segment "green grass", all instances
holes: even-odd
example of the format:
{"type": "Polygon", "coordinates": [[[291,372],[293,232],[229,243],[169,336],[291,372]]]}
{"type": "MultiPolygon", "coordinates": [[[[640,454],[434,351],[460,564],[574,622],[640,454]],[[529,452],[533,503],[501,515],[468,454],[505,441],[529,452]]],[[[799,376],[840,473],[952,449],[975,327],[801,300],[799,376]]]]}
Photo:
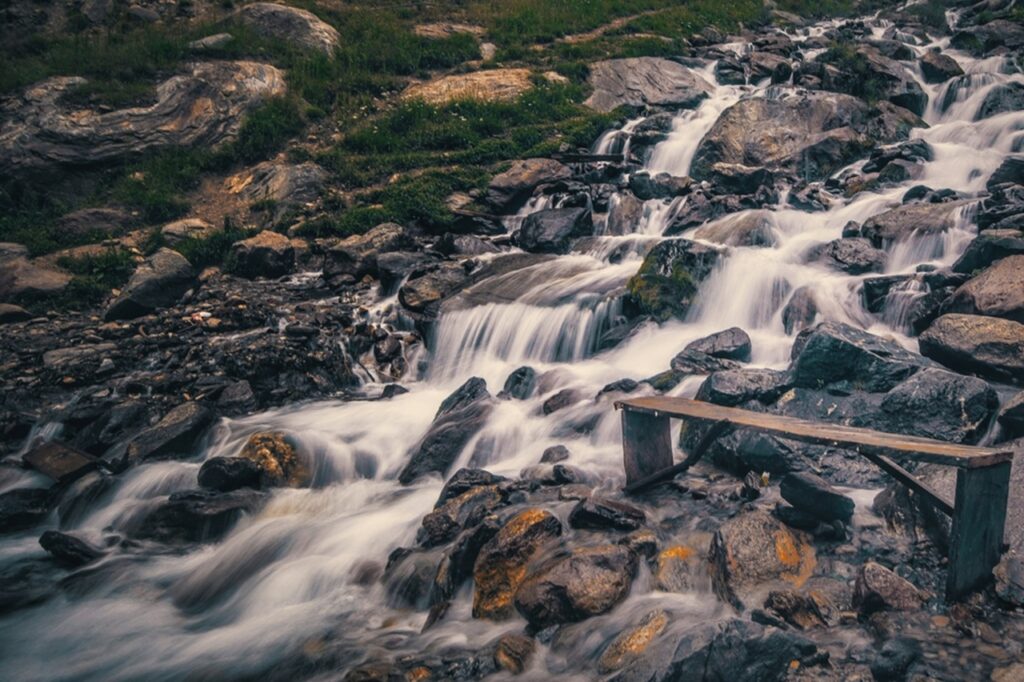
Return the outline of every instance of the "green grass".
{"type": "Polygon", "coordinates": [[[188,238],[173,248],[183,256],[198,270],[206,267],[223,263],[234,243],[249,236],[245,231],[240,229],[226,219],[223,229],[219,230],[204,238],[188,238]]]}
{"type": "Polygon", "coordinates": [[[40,303],[44,305],[61,309],[78,309],[90,307],[102,303],[113,289],[123,287],[137,268],[134,257],[129,251],[113,248],[96,255],[88,255],[76,257],[65,257],[58,259],[57,264],[74,275],[67,288],[59,295],[40,303]]]}

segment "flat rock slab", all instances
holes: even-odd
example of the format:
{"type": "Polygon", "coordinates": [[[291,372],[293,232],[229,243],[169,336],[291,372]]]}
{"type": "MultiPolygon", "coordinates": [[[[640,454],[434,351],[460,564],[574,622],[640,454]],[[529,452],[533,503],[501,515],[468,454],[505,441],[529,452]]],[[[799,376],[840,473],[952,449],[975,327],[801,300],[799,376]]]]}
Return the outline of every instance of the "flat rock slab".
{"type": "Polygon", "coordinates": [[[710,95],[713,89],[709,83],[690,69],[676,62],[667,59],[654,57],[639,57],[601,61],[592,65],[589,81],[595,90],[585,103],[598,111],[609,112],[620,106],[682,107],[691,108],[710,95]]]}
{"type": "Polygon", "coordinates": [[[55,441],[51,441],[35,448],[23,456],[23,463],[59,482],[73,480],[96,467],[96,459],[89,455],[62,443],[55,441]]]}

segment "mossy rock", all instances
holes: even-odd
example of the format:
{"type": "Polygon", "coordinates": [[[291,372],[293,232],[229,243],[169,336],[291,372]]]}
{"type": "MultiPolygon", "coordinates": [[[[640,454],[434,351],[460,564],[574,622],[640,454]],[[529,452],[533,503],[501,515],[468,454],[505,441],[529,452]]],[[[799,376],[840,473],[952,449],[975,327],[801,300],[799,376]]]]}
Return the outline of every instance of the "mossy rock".
{"type": "Polygon", "coordinates": [[[628,302],[637,315],[648,315],[661,323],[673,318],[684,319],[691,306],[695,301],[699,285],[711,272],[722,256],[727,252],[723,249],[683,239],[660,242],[646,257],[638,272],[627,282],[628,302]]]}
{"type": "Polygon", "coordinates": [[[310,484],[311,476],[308,465],[300,454],[296,442],[285,434],[278,432],[261,432],[252,435],[246,443],[239,456],[256,462],[260,468],[263,485],[277,487],[306,487],[310,484]]]}

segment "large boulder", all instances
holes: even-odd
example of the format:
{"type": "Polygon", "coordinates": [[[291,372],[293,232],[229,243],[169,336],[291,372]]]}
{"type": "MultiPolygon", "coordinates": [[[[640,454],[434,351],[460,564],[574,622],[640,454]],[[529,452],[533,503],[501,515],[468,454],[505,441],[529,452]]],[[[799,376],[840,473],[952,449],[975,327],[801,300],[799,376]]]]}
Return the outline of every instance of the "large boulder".
{"type": "Polygon", "coordinates": [[[436,308],[435,304],[463,290],[470,282],[471,278],[466,266],[470,263],[456,262],[443,262],[435,268],[411,278],[399,289],[398,298],[402,306],[409,310],[419,313],[423,313],[436,308]]]}
{"type": "Polygon", "coordinates": [[[914,120],[906,121],[906,125],[893,125],[885,119],[886,112],[876,113],[866,103],[852,96],[827,92],[786,90],[773,97],[744,99],[724,111],[697,147],[690,174],[696,179],[711,179],[714,164],[721,162],[766,168],[805,180],[822,180],[858,157],[875,144],[905,139],[914,120]]]}
{"type": "Polygon", "coordinates": [[[1000,317],[1024,323],[1024,254],[1009,256],[997,262],[957,289],[944,307],[944,312],[972,314],[1000,317]]]}
{"type": "Polygon", "coordinates": [[[348,237],[329,249],[326,255],[323,276],[333,283],[345,278],[360,279],[367,275],[378,277],[378,258],[380,254],[407,250],[415,246],[415,241],[402,226],[394,223],[384,223],[373,228],[364,234],[348,237]]]}
{"type": "Polygon", "coordinates": [[[634,232],[642,219],[644,211],[644,203],[630,192],[621,192],[611,196],[604,233],[608,235],[619,236],[630,234],[634,232]]]}
{"type": "Polygon", "coordinates": [[[572,171],[560,162],[549,159],[537,158],[515,161],[509,169],[495,176],[487,187],[486,201],[497,210],[507,212],[516,210],[532,193],[538,186],[569,180],[572,176],[572,171]]]}
{"type": "Polygon", "coordinates": [[[868,240],[860,237],[837,239],[825,245],[820,254],[820,259],[832,268],[854,275],[883,271],[888,257],[885,251],[874,248],[868,240]]]}
{"type": "Polygon", "coordinates": [[[952,266],[953,272],[969,274],[987,267],[996,261],[1014,255],[1024,255],[1024,233],[1016,229],[989,229],[982,232],[971,242],[963,253],[952,266]]]}
{"type": "Polygon", "coordinates": [[[927,360],[905,349],[896,340],[879,337],[843,323],[828,321],[802,331],[793,347],[793,363],[791,369],[791,380],[794,385],[810,388],[819,388],[839,382],[849,382],[855,386],[871,392],[886,392],[922,368],[931,365],[927,360]]]}
{"type": "Polygon", "coordinates": [[[340,43],[338,31],[309,11],[274,3],[256,2],[245,6],[234,15],[237,20],[260,36],[273,39],[289,45],[296,45],[305,49],[321,52],[331,57],[340,43]]]}
{"type": "Polygon", "coordinates": [[[262,470],[255,460],[238,457],[214,457],[205,461],[198,472],[198,482],[201,487],[221,492],[228,492],[242,488],[260,489],[262,470]]]}
{"type": "Polygon", "coordinates": [[[966,27],[955,32],[950,41],[950,47],[967,51],[975,56],[985,55],[1000,48],[1005,48],[1011,51],[1024,47],[1024,29],[1019,22],[1003,19],[997,19],[986,23],[966,27]]]}
{"type": "Polygon", "coordinates": [[[683,239],[669,239],[660,242],[648,253],[636,275],[631,278],[627,284],[631,303],[639,314],[652,316],[661,322],[674,317],[683,319],[695,298],[699,284],[708,277],[724,253],[724,249],[714,247],[683,239]]]}
{"type": "Polygon", "coordinates": [[[877,248],[886,249],[893,243],[905,240],[912,236],[946,232],[957,226],[960,211],[966,202],[949,202],[947,203],[918,203],[906,204],[881,213],[866,220],[862,225],[861,234],[877,248]]]}
{"type": "Polygon", "coordinates": [[[707,81],[690,69],[676,62],[657,57],[639,57],[601,61],[590,66],[589,82],[594,91],[585,103],[598,111],[609,112],[621,106],[638,107],[694,108],[714,90],[707,81]]]}
{"type": "Polygon", "coordinates": [[[204,220],[197,218],[186,218],[166,224],[161,228],[160,233],[163,243],[172,248],[190,240],[200,240],[208,238],[218,231],[214,226],[204,220]]]}
{"type": "Polygon", "coordinates": [[[870,561],[862,565],[857,575],[853,596],[853,605],[865,614],[885,609],[901,611],[920,609],[926,598],[913,584],[882,565],[870,561]]]}
{"type": "Polygon", "coordinates": [[[811,577],[816,565],[815,551],[809,537],[784,525],[767,511],[760,510],[736,516],[724,523],[714,535],[709,553],[709,563],[715,592],[723,600],[742,610],[751,595],[778,581],[784,581],[799,588],[811,577]]]}
{"type": "Polygon", "coordinates": [[[241,61],[194,64],[188,74],[174,76],[157,86],[155,105],[104,112],[71,110],[60,104],[66,92],[87,82],[79,77],[56,77],[31,87],[13,105],[12,114],[0,128],[0,173],[14,175],[41,171],[60,166],[80,167],[116,161],[157,149],[185,147],[213,147],[234,137],[240,129],[247,113],[267,99],[285,94],[284,73],[270,65],[241,61]]]}
{"type": "Polygon", "coordinates": [[[232,245],[229,257],[232,271],[244,277],[251,278],[263,277],[268,278],[276,278],[288,274],[294,269],[295,251],[290,240],[280,233],[265,230],[250,238],[239,241],[232,245]]]}
{"type": "Polygon", "coordinates": [[[694,239],[704,240],[728,246],[772,246],[775,242],[774,230],[775,226],[774,216],[771,211],[761,209],[728,215],[699,227],[692,235],[694,239]]]}
{"type": "Polygon", "coordinates": [[[988,92],[976,112],[975,119],[980,120],[1006,112],[1014,112],[1024,109],[1024,84],[1017,82],[1011,82],[997,85],[988,92]]]}
{"type": "Polygon", "coordinates": [[[920,335],[919,340],[922,354],[960,372],[972,372],[995,379],[1024,383],[1024,324],[1001,318],[959,314],[948,314],[940,317],[920,335]]]}
{"type": "Polygon", "coordinates": [[[189,457],[195,454],[198,445],[214,418],[213,413],[199,401],[188,401],[172,409],[156,424],[146,429],[133,438],[127,445],[126,454],[129,461],[138,462],[150,459],[184,457],[189,457]]]}
{"type": "Polygon", "coordinates": [[[950,56],[936,51],[927,51],[922,56],[919,63],[926,82],[931,83],[942,83],[952,78],[963,75],[963,71],[958,62],[950,56]]]}
{"type": "Polygon", "coordinates": [[[552,253],[567,253],[574,238],[591,235],[593,228],[591,210],[584,208],[559,208],[544,210],[530,214],[523,222],[517,237],[520,247],[529,252],[552,253]]]}
{"type": "Polygon", "coordinates": [[[494,620],[505,620],[514,614],[514,597],[527,575],[527,568],[531,560],[548,544],[561,535],[562,526],[556,517],[544,510],[532,508],[516,514],[481,548],[473,569],[474,588],[473,617],[494,620]]]}
{"type": "Polygon", "coordinates": [[[567,555],[554,557],[532,572],[519,587],[515,596],[515,607],[531,625],[539,629],[554,625],[580,621],[609,611],[627,596],[638,567],[638,557],[632,550],[619,544],[575,549],[567,555]]]}
{"type": "Polygon", "coordinates": [[[924,114],[928,101],[928,96],[904,66],[896,60],[886,56],[875,45],[861,44],[856,47],[853,54],[859,68],[852,74],[843,73],[839,78],[826,78],[826,85],[832,89],[854,93],[860,92],[869,83],[876,97],[888,99],[891,103],[905,108],[919,116],[924,114]]]}
{"type": "Polygon", "coordinates": [[[195,281],[195,272],[187,259],[177,252],[167,248],[161,248],[138,267],[119,296],[110,303],[103,316],[107,320],[129,319],[141,316],[176,303],[195,281]]]}
{"type": "Polygon", "coordinates": [[[751,357],[752,344],[749,335],[743,330],[737,327],[733,327],[693,341],[686,346],[684,350],[702,353],[715,358],[735,360],[745,362],[749,361],[751,357]]]}
{"type": "Polygon", "coordinates": [[[465,383],[443,401],[427,433],[411,451],[409,461],[399,475],[399,482],[407,485],[423,475],[430,473],[445,474],[470,440],[484,425],[493,407],[493,401],[482,378],[473,377],[465,383]]]}
{"type": "Polygon", "coordinates": [[[998,398],[995,390],[983,380],[950,372],[937,368],[925,368],[887,392],[880,405],[881,413],[876,417],[871,417],[871,426],[883,430],[924,437],[963,443],[976,443],[986,433],[998,407],[998,398]]]}

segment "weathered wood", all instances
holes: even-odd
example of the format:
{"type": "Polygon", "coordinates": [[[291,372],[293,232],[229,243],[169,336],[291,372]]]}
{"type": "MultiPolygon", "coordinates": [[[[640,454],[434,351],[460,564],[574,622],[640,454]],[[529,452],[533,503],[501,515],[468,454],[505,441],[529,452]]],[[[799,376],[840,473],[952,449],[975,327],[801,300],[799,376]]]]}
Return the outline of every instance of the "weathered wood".
{"type": "Polygon", "coordinates": [[[67,482],[75,479],[98,466],[96,458],[58,441],[51,441],[38,446],[23,456],[22,461],[28,466],[59,482],[67,482]]]}
{"type": "Polygon", "coordinates": [[[633,411],[622,411],[622,422],[624,465],[628,484],[642,480],[652,474],[671,467],[673,463],[673,452],[669,418],[633,411]]]}
{"type": "Polygon", "coordinates": [[[881,432],[835,424],[814,422],[778,415],[754,412],[684,398],[646,397],[615,402],[616,407],[631,412],[649,413],[658,416],[714,421],[726,420],[735,426],[776,433],[790,439],[824,445],[837,446],[855,450],[861,453],[967,468],[985,467],[1012,460],[1013,454],[1011,450],[974,447],[916,437],[881,432]]]}
{"type": "Polygon", "coordinates": [[[657,483],[668,480],[679,474],[686,471],[700,460],[709,447],[732,426],[726,421],[721,421],[715,423],[704,435],[684,461],[662,470],[624,487],[624,492],[631,494],[635,493],[657,483]]]}
{"type": "Polygon", "coordinates": [[[992,579],[992,571],[998,562],[1003,548],[1004,527],[1008,498],[1011,463],[1005,462],[987,468],[961,469],[957,472],[956,496],[951,533],[946,595],[947,600],[955,600],[983,586],[992,579]]]}
{"type": "Polygon", "coordinates": [[[904,485],[929,499],[933,505],[948,516],[953,516],[954,504],[947,499],[932,487],[914,477],[911,473],[885,456],[868,453],[861,453],[867,458],[904,485]]]}

